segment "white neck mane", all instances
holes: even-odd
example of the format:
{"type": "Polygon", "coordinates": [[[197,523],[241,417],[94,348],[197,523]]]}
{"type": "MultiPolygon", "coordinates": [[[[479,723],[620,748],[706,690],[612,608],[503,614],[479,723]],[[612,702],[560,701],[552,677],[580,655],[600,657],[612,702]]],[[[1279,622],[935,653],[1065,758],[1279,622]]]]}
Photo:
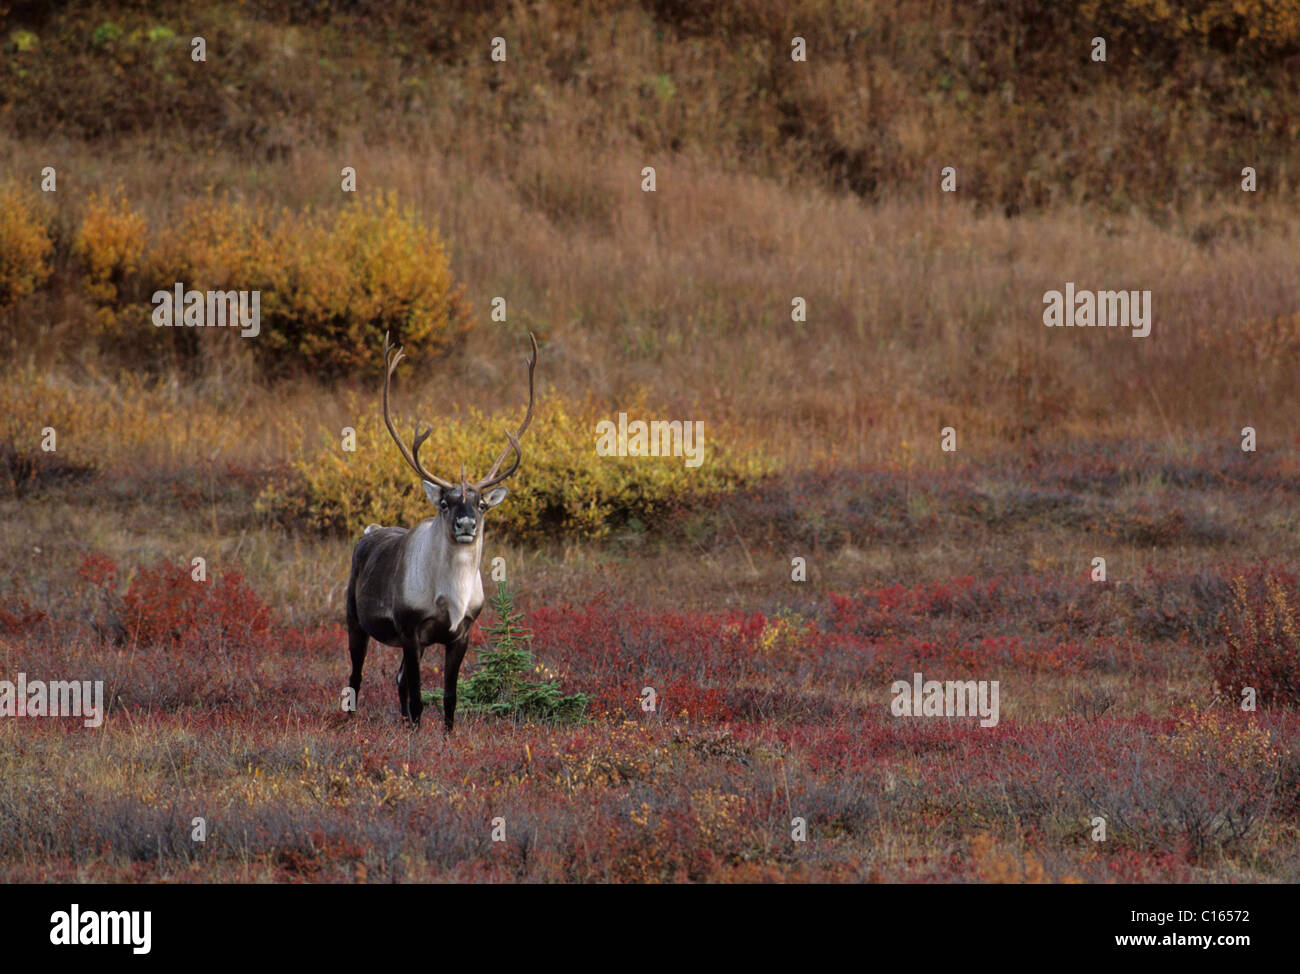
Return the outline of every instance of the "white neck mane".
{"type": "Polygon", "coordinates": [[[481,606],[484,598],[479,569],[482,551],[482,534],[481,530],[473,544],[455,544],[448,539],[439,517],[420,522],[412,531],[408,541],[408,560],[402,584],[405,601],[411,605],[427,605],[432,611],[440,598],[448,608],[450,628],[456,628],[467,614],[481,606]]]}

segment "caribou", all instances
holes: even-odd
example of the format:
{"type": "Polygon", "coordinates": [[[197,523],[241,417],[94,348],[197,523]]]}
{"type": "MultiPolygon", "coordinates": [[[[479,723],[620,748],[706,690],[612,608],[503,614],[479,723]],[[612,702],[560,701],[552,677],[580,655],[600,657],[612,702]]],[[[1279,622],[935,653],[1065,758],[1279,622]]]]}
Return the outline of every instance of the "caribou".
{"type": "Polygon", "coordinates": [[[404,353],[385,336],[384,351],[386,370],[383,398],[383,419],[404,460],[418,476],[435,514],[410,528],[369,525],[354,548],[346,599],[346,611],[351,669],[349,683],[354,703],[359,697],[363,666],[370,640],[402,649],[397,685],[401,715],[414,727],[419,725],[423,707],[419,669],[425,648],[437,642],[445,647],[443,711],[446,732],[453,730],[458,677],[472,627],[485,601],[480,571],[485,513],[506,499],[507,488],[500,485],[517,471],[523,458],[519,441],[532,419],[537,342],[530,332],[531,353],[527,361],[528,403],[523,421],[515,431],[506,430],[507,443],[483,479],[469,483],[462,462],[459,485],[428,472],[419,459],[420,448],[433,429],[416,430],[409,450],[393,425],[389,407],[391,378],[404,353]],[[512,451],[514,460],[503,473],[500,468],[512,451]]]}

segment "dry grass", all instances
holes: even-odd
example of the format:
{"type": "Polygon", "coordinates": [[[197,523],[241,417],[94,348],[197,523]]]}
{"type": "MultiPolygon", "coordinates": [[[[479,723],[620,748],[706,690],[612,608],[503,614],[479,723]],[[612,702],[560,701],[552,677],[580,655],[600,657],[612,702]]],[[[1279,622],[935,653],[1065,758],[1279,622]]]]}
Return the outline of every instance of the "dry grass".
{"type": "MultiPolygon", "coordinates": [[[[1248,230],[1207,244],[1139,215],[1119,217],[1066,209],[1008,220],[949,199],[868,206],[855,197],[786,187],[679,158],[658,159],[659,192],[642,194],[638,174],[646,159],[622,152],[591,157],[578,144],[555,144],[531,162],[546,179],[597,198],[609,221],[553,220],[522,183],[533,177],[478,170],[468,161],[399,148],[300,149],[292,162],[249,174],[232,158],[203,160],[173,180],[126,151],[104,174],[161,221],[168,198],[178,203],[194,184],[215,185],[298,206],[326,189],[310,176],[356,164],[370,186],[393,188],[445,233],[479,325],[467,348],[443,361],[422,363],[424,399],[442,409],[495,404],[510,393],[518,341],[525,328],[536,329],[547,343],[541,373],[561,393],[617,406],[640,389],[672,415],[746,422],[782,448],[788,464],[881,462],[907,441],[922,462],[935,462],[939,426],[955,425],[969,450],[1027,436],[1051,438],[1088,432],[1234,436],[1242,425],[1255,425],[1273,442],[1283,435],[1275,420],[1298,405],[1290,370],[1300,349],[1293,317],[1300,308],[1300,285],[1292,273],[1295,221],[1255,221],[1241,210],[1212,209],[1248,230]],[[1150,338],[1043,328],[1042,294],[1068,281],[1082,287],[1151,289],[1154,325],[1150,338]],[[508,326],[488,322],[489,302],[500,294],[508,301],[508,326]],[[790,301],[799,295],[809,302],[808,324],[790,321],[790,301]]],[[[11,343],[15,361],[50,366],[60,350],[75,359],[84,337],[76,307],[38,329],[31,308],[11,343]]],[[[223,343],[206,367],[220,376],[249,377],[248,350],[223,343]]],[[[9,144],[19,166],[35,165],[40,147],[9,144]]],[[[302,400],[305,415],[320,412],[314,402],[302,400]]]]}

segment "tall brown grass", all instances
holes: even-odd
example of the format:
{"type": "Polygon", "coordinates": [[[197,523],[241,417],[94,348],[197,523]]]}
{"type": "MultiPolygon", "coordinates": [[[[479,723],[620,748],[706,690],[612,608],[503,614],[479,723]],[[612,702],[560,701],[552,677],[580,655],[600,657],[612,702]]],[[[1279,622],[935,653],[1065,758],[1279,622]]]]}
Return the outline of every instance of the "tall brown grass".
{"type": "MultiPolygon", "coordinates": [[[[479,328],[445,359],[417,363],[423,416],[451,415],[508,401],[525,329],[544,337],[541,374],[560,394],[617,408],[639,392],[671,414],[747,425],[792,466],[894,458],[901,450],[934,464],[940,426],[957,427],[960,447],[1089,433],[1234,439],[1243,425],[1257,426],[1266,449],[1282,441],[1281,418],[1295,411],[1300,289],[1294,274],[1297,216],[1289,183],[1294,140],[1283,138],[1289,33],[1244,37],[1235,55],[1222,51],[1223,26],[1183,38],[1139,4],[846,4],[643,5],[610,1],[518,9],[468,2],[442,8],[312,5],[278,11],[214,7],[193,17],[227,40],[229,60],[203,66],[214,76],[238,70],[258,92],[296,101],[295,112],[266,110],[251,130],[227,104],[203,131],[165,125],[172,87],[153,88],[157,109],[105,137],[41,72],[84,60],[86,104],[113,110],[171,55],[134,8],[117,11],[126,34],[86,51],[72,43],[94,18],[77,4],[30,25],[40,44],[22,53],[30,84],[3,88],[19,121],[57,97],[69,110],[54,135],[21,123],[0,140],[0,168],[30,175],[57,161],[56,236],[70,240],[91,194],[116,188],[157,227],[209,194],[268,209],[329,210],[341,204],[340,168],[355,166],[362,195],[394,192],[441,232],[479,328]],[[1153,335],[1137,341],[1121,330],[1052,330],[1041,325],[1042,292],[1064,285],[1152,290],[1153,335]],[[1078,50],[1097,23],[1110,23],[1112,53],[1103,73],[1078,50]],[[1224,86],[1255,105],[1253,124],[1210,104],[1224,86]],[[135,63],[123,94],[102,80],[114,60],[135,63]],[[789,32],[810,38],[810,62],[789,62],[789,32]],[[487,38],[508,36],[507,66],[486,58],[487,38]],[[1261,193],[1241,192],[1239,168],[1259,166],[1261,193]],[[939,193],[939,168],[957,166],[958,193],[939,193]],[[658,192],[640,192],[640,170],[657,167],[658,192]],[[508,322],[489,321],[490,301],[507,298],[508,322]],[[793,297],[807,299],[808,323],[790,321],[793,297]],[[411,41],[379,56],[402,26],[411,41]],[[201,151],[175,152],[174,138],[201,151]]],[[[68,254],[55,252],[55,290],[31,296],[0,324],[0,345],[9,362],[59,370],[92,359],[68,254]]],[[[213,347],[201,370],[231,398],[254,395],[256,340],[213,347]]],[[[293,393],[304,420],[338,412],[336,392],[293,393]]],[[[379,376],[357,373],[348,379],[371,395],[379,376]]],[[[1197,24],[1217,24],[1214,3],[1200,3],[1197,24]]],[[[182,22],[163,6],[159,23],[182,22]]]]}
{"type": "MultiPolygon", "coordinates": [[[[778,443],[790,463],[890,457],[904,441],[925,450],[945,424],[958,427],[960,449],[1000,440],[1094,432],[1173,438],[1190,433],[1234,437],[1244,424],[1259,427],[1264,444],[1279,443],[1278,419],[1294,410],[1300,282],[1294,276],[1295,217],[1252,213],[1248,201],[1195,208],[1166,227],[1140,214],[1102,216],[1086,208],[1064,207],[1007,220],[953,198],[869,205],[856,197],[734,173],[705,160],[668,156],[657,159],[658,192],[640,191],[641,156],[622,149],[594,155],[558,137],[517,175],[478,168],[455,151],[435,156],[399,147],[302,147],[292,159],[249,175],[231,155],[155,166],[126,146],[103,174],[164,222],[166,205],[180,209],[195,183],[235,186],[267,202],[306,202],[313,175],[355,164],[369,185],[394,189],[448,237],[454,272],[479,323],[473,341],[444,360],[420,362],[417,398],[432,416],[509,400],[525,328],[544,338],[541,375],[567,397],[594,397],[614,410],[638,389],[673,414],[746,423],[778,443]],[[1125,331],[1046,329],[1041,322],[1043,292],[1070,281],[1082,288],[1151,289],[1153,333],[1136,340],[1125,331]],[[547,209],[563,194],[591,201],[560,222],[547,209]],[[1197,240],[1187,228],[1204,221],[1224,228],[1213,240],[1197,240]],[[791,300],[798,295],[808,302],[808,323],[791,322],[791,300]],[[491,300],[507,298],[508,322],[489,322],[491,300]]],[[[87,340],[82,308],[35,303],[11,320],[10,360],[49,367],[62,355],[76,359],[87,340]]],[[[257,356],[255,340],[213,355],[206,367],[237,382],[239,356],[257,356]]],[[[0,152],[30,167],[49,151],[41,144],[9,141],[0,152]]],[[[379,376],[357,374],[352,380],[373,392],[379,376]]]]}

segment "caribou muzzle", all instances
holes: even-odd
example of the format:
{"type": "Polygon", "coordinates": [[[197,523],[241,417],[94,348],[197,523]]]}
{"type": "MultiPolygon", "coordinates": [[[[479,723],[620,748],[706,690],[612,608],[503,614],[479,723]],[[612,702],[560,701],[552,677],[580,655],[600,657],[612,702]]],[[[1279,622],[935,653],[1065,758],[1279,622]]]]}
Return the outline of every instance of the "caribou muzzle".
{"type": "Polygon", "coordinates": [[[463,544],[473,543],[476,539],[478,522],[476,518],[470,517],[457,517],[453,525],[453,536],[456,542],[463,544]]]}

